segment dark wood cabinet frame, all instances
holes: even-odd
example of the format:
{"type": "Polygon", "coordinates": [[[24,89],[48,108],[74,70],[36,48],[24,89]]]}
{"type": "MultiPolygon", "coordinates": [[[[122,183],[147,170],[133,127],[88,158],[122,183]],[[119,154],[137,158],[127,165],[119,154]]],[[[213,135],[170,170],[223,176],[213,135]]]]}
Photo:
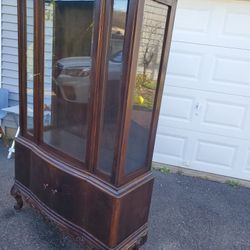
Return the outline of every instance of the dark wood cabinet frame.
{"type": "Polygon", "coordinates": [[[110,36],[113,0],[98,0],[95,5],[93,53],[90,97],[90,104],[88,110],[89,121],[86,158],[84,163],[66,155],[43,142],[43,114],[44,50],[44,0],[34,0],[34,130],[32,134],[27,130],[27,98],[26,91],[27,87],[26,54],[27,49],[26,40],[26,1],[18,1],[19,58],[20,122],[21,131],[16,143],[15,181],[11,192],[17,201],[16,209],[20,209],[23,205],[22,201],[23,197],[65,231],[79,238],[92,249],[136,249],[145,242],[147,235],[147,223],[153,184],[153,177],[150,171],[161,101],[167,66],[174,20],[176,7],[176,0],[151,0],[168,6],[169,10],[167,20],[157,88],[153,111],[153,117],[150,128],[150,136],[147,151],[146,165],[126,176],[124,169],[131,117],[139,45],[145,0],[129,0],[124,46],[124,64],[122,77],[123,86],[121,104],[122,108],[119,119],[119,135],[116,143],[114,160],[111,177],[105,174],[97,168],[98,162],[98,153],[101,134],[100,130],[101,116],[105,94],[103,83],[107,76],[107,54],[110,36]],[[74,216],[68,210],[75,212],[74,216]],[[79,198],[79,206],[76,204],[79,198]]]}

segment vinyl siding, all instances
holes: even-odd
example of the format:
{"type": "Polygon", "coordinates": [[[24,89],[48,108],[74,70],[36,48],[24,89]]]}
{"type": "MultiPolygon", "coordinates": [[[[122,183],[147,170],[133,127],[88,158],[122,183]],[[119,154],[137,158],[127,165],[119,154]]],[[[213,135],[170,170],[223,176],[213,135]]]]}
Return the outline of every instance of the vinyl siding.
{"type": "MultiPolygon", "coordinates": [[[[18,37],[17,30],[17,0],[2,0],[2,20],[1,18],[2,26],[2,66],[1,70],[2,76],[2,87],[7,89],[10,91],[9,98],[9,106],[16,105],[18,102],[18,44],[17,35],[18,37]]],[[[11,127],[15,127],[16,125],[11,115],[8,115],[3,122],[4,126],[11,127]]]]}

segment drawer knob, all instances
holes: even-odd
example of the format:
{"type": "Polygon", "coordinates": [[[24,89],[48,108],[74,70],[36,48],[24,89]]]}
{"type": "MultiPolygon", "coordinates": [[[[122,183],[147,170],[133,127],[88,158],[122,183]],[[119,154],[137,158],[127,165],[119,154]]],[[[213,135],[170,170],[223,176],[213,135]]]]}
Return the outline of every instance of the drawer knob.
{"type": "Polygon", "coordinates": [[[51,191],[54,196],[56,193],[58,193],[58,190],[56,189],[52,189],[51,191]]]}

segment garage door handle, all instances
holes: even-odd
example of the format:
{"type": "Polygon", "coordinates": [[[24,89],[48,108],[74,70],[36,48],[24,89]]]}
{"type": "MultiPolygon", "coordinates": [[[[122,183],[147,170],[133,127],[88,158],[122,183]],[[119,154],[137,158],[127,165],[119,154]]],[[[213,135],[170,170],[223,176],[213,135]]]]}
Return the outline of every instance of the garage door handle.
{"type": "Polygon", "coordinates": [[[196,103],[195,108],[195,115],[199,115],[201,108],[201,104],[200,103],[196,103]]]}

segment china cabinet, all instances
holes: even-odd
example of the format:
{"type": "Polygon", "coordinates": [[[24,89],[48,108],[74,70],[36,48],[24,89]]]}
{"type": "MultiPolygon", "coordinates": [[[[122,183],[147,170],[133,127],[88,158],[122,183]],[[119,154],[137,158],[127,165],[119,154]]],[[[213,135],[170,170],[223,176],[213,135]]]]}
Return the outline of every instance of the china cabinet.
{"type": "Polygon", "coordinates": [[[17,201],[15,208],[21,210],[24,199],[52,221],[60,228],[83,242],[92,249],[136,249],[145,242],[147,235],[147,224],[154,178],[150,170],[158,118],[166,71],[176,5],[176,0],[23,0],[18,2],[19,44],[20,110],[20,136],[16,139],[15,172],[15,182],[11,192],[17,201]]]}

